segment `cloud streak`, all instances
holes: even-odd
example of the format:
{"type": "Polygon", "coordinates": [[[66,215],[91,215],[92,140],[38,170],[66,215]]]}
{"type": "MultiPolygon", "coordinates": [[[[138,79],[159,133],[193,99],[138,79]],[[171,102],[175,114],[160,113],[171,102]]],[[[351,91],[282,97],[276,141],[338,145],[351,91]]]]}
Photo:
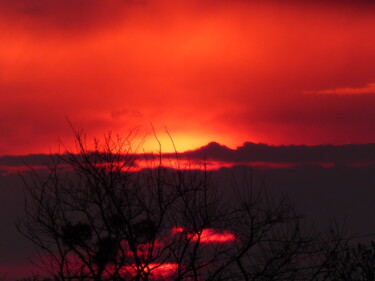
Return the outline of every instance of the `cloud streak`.
{"type": "Polygon", "coordinates": [[[353,88],[340,88],[323,90],[313,91],[306,91],[305,94],[313,94],[332,95],[352,95],[371,94],[375,94],[375,83],[370,83],[363,87],[353,88]]]}
{"type": "Polygon", "coordinates": [[[232,149],[214,142],[199,149],[183,153],[183,155],[191,159],[199,159],[216,160],[235,163],[258,162],[283,163],[298,163],[302,164],[307,163],[334,163],[339,164],[362,163],[367,163],[371,164],[375,163],[375,143],[365,144],[330,145],[319,145],[313,146],[297,145],[274,146],[265,144],[245,143],[236,149],[232,149]]]}
{"type": "MultiPolygon", "coordinates": [[[[375,164],[375,143],[363,144],[331,145],[318,145],[314,146],[300,145],[286,145],[278,146],[252,143],[248,142],[234,149],[229,148],[216,142],[213,142],[198,149],[179,153],[179,160],[174,153],[162,153],[164,165],[169,166],[173,168],[177,167],[177,161],[180,167],[202,168],[206,162],[208,169],[218,169],[222,167],[230,167],[238,165],[244,165],[277,169],[289,168],[301,165],[316,165],[329,168],[335,165],[348,165],[354,167],[359,167],[373,165],[375,164]]],[[[0,166],[2,170],[2,174],[12,173],[25,170],[32,168],[37,169],[45,169],[52,160],[61,159],[56,155],[36,154],[38,155],[12,156],[4,156],[0,157],[0,166]]],[[[141,153],[134,155],[134,163],[136,170],[144,168],[149,168],[149,161],[156,155],[144,154],[141,153]]]]}

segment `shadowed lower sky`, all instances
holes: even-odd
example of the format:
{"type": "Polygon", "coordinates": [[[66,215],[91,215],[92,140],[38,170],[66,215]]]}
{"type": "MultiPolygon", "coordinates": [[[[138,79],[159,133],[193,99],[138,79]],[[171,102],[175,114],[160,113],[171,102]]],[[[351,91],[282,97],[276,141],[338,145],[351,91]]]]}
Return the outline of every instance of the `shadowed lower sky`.
{"type": "Polygon", "coordinates": [[[92,135],[99,135],[109,129],[122,134],[138,127],[140,138],[147,134],[152,138],[150,121],[162,140],[168,137],[161,133],[167,127],[179,150],[195,149],[213,140],[233,148],[247,141],[274,144],[333,144],[374,142],[375,138],[375,51],[375,7],[372,1],[261,1],[196,1],[55,0],[16,0],[0,2],[0,155],[13,154],[46,153],[59,137],[68,142],[72,133],[66,120],[67,116],[78,129],[82,128],[92,135]]]}

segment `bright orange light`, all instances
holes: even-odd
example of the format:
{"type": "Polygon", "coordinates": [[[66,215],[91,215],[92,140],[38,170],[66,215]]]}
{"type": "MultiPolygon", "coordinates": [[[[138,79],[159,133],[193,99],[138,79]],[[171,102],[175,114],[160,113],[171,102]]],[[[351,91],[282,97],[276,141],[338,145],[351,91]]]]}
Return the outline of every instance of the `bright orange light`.
{"type": "MultiPolygon", "coordinates": [[[[202,232],[200,239],[200,242],[205,243],[222,243],[231,242],[235,240],[235,236],[234,234],[229,232],[230,231],[219,231],[212,229],[204,229],[202,232]]],[[[198,236],[194,236],[193,240],[198,240],[198,236]]]]}
{"type": "MultiPolygon", "coordinates": [[[[144,265],[140,266],[140,269],[146,274],[150,274],[150,279],[152,280],[155,278],[165,278],[170,276],[174,274],[178,268],[178,264],[174,263],[162,263],[164,264],[150,263],[152,264],[144,265]]],[[[133,266],[126,266],[119,272],[121,272],[125,275],[130,273],[131,274],[136,274],[137,270],[139,270],[135,265],[133,266]]]]}
{"type": "Polygon", "coordinates": [[[142,148],[145,152],[158,152],[161,148],[162,152],[167,153],[178,151],[178,152],[182,152],[193,149],[198,148],[205,144],[209,143],[211,141],[209,136],[197,136],[186,134],[185,135],[181,134],[174,134],[170,137],[164,134],[158,138],[161,143],[161,147],[160,147],[156,140],[151,136],[148,138],[142,148]]]}
{"type": "Polygon", "coordinates": [[[176,234],[180,233],[184,231],[184,228],[182,227],[176,227],[172,228],[172,234],[176,234]]]}
{"type": "MultiPolygon", "coordinates": [[[[204,243],[224,243],[231,242],[235,241],[236,238],[234,234],[226,230],[219,231],[211,228],[206,228],[208,229],[203,229],[203,231],[199,234],[191,234],[187,233],[187,237],[192,237],[192,241],[196,242],[197,241],[199,240],[199,242],[204,243]]],[[[182,227],[175,227],[171,230],[173,234],[177,234],[186,231],[186,229],[182,227]]]]}

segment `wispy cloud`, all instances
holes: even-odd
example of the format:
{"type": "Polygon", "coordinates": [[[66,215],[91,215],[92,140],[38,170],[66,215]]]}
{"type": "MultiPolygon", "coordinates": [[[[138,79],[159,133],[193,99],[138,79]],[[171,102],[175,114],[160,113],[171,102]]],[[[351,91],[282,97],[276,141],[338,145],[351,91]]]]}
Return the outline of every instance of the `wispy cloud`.
{"type": "Polygon", "coordinates": [[[375,94],[375,83],[371,83],[367,84],[363,87],[353,88],[349,87],[343,88],[339,88],[322,90],[312,91],[306,91],[303,93],[308,94],[313,94],[332,95],[352,95],[371,94],[375,94]]]}

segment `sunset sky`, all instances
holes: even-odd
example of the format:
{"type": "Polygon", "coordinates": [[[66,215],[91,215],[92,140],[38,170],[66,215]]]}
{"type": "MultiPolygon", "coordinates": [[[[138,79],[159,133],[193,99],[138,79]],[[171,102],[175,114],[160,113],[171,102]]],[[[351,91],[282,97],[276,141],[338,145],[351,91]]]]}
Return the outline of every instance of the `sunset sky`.
{"type": "Polygon", "coordinates": [[[275,144],[333,144],[370,142],[375,140],[375,94],[375,8],[370,1],[302,1],[267,1],[257,4],[253,1],[193,1],[55,0],[17,0],[0,2],[0,91],[1,95],[0,154],[22,154],[46,152],[57,143],[58,137],[69,142],[72,133],[66,120],[67,116],[76,127],[94,135],[99,135],[108,130],[124,134],[137,127],[139,136],[151,138],[151,122],[162,139],[166,139],[165,128],[170,132],[180,150],[192,149],[214,141],[234,147],[248,141],[275,144]]]}
{"type": "MultiPolygon", "coordinates": [[[[349,213],[348,226],[359,233],[374,233],[375,157],[375,1],[370,0],[139,0],[0,0],[0,225],[5,231],[0,233],[0,274],[7,271],[12,281],[12,276],[20,277],[26,267],[21,258],[31,251],[13,225],[22,212],[23,184],[17,173],[30,165],[37,169],[43,166],[50,151],[57,151],[61,142],[68,147],[73,144],[74,136],[71,125],[77,130],[83,130],[90,136],[102,136],[107,130],[124,136],[134,129],[135,145],[146,140],[143,152],[156,151],[158,147],[154,133],[161,142],[164,153],[173,151],[172,138],[177,149],[192,162],[208,164],[208,168],[232,167],[235,172],[237,165],[247,165],[260,169],[253,174],[273,188],[271,192],[284,192],[301,205],[303,211],[320,220],[349,213]]],[[[215,170],[219,178],[229,178],[224,168],[215,170]]]]}
{"type": "MultiPolygon", "coordinates": [[[[375,7],[372,1],[264,1],[219,0],[213,1],[181,0],[109,0],[14,0],[0,2],[0,155],[16,155],[47,152],[55,147],[59,138],[68,143],[72,140],[72,133],[66,118],[77,128],[97,136],[108,130],[124,134],[137,127],[138,137],[153,140],[150,122],[163,142],[168,143],[165,128],[170,132],[179,150],[193,149],[214,141],[234,148],[247,141],[271,144],[328,144],[367,143],[375,140],[375,25],[375,7]]],[[[171,149],[170,144],[164,144],[166,152],[171,149]]]]}

